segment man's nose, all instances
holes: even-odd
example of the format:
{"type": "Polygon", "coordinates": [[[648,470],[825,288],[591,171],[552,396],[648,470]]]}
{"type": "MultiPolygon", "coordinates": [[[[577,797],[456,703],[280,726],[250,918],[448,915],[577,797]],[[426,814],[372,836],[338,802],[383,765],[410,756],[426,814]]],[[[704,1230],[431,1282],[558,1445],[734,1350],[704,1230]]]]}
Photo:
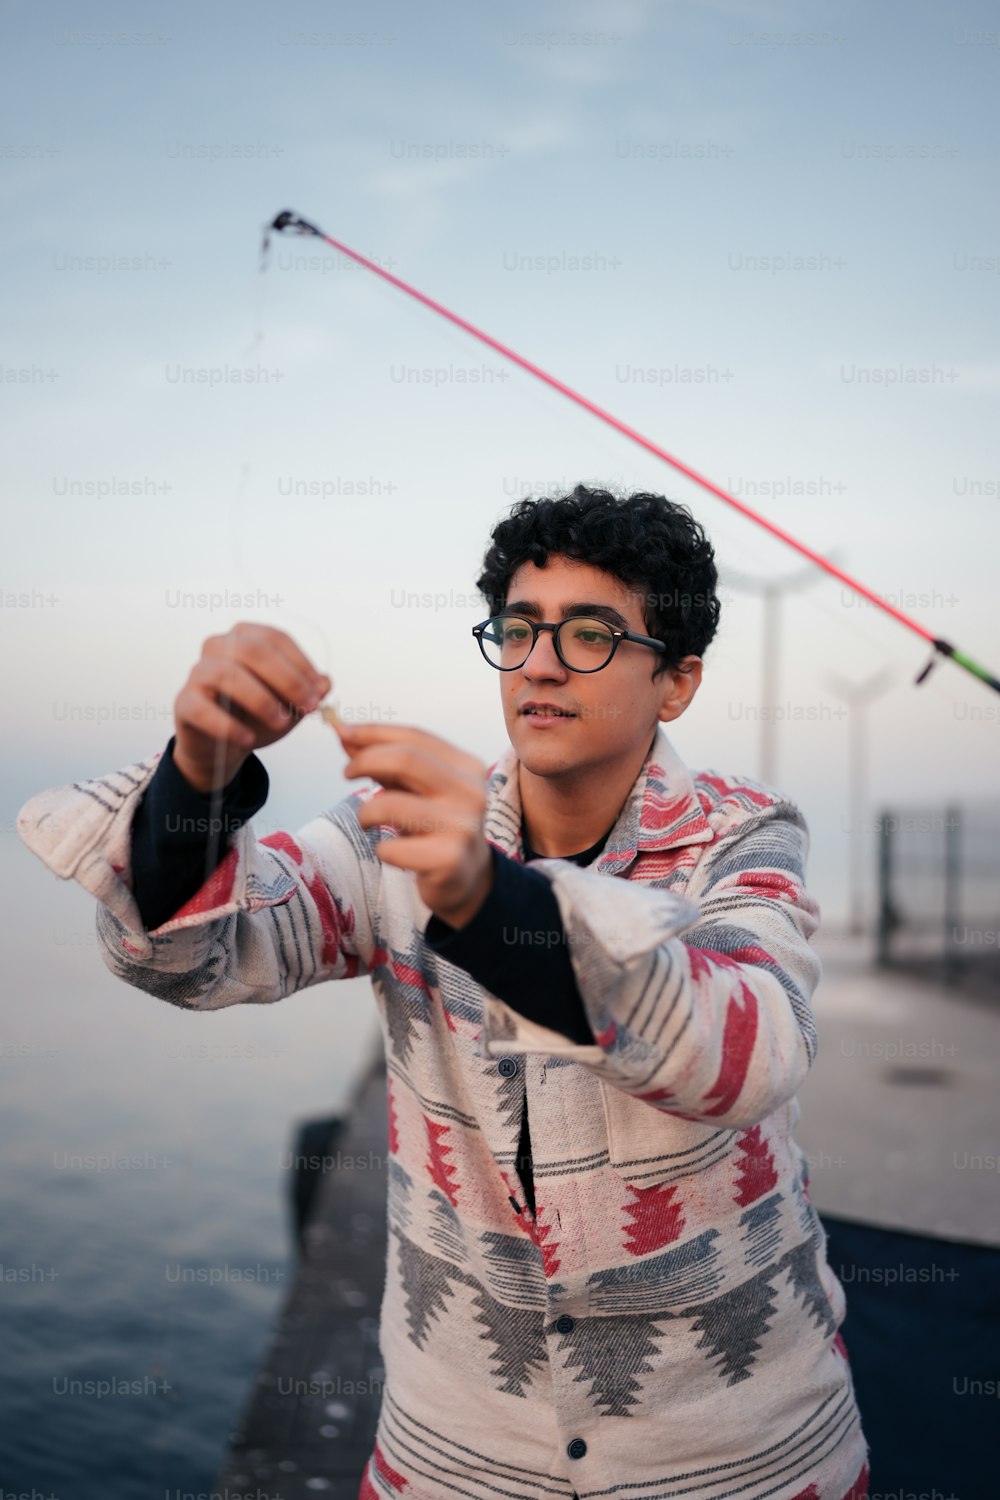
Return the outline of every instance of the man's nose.
{"type": "Polygon", "coordinates": [[[545,677],[564,677],[569,671],[560,660],[556,651],[553,633],[548,631],[541,631],[521,670],[528,678],[545,677]]]}

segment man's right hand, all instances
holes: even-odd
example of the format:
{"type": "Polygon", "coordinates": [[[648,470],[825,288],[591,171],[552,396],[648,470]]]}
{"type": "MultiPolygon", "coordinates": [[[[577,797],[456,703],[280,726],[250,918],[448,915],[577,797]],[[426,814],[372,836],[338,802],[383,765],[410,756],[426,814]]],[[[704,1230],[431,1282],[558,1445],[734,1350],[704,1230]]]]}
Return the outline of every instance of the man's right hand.
{"type": "Polygon", "coordinates": [[[287,634],[270,626],[240,622],[225,634],[206,638],[200,657],[174,704],[176,736],[172,760],[194,788],[206,794],[228,785],[252,752],[280,740],[327,695],[332,685],[329,678],[319,673],[287,634]]]}

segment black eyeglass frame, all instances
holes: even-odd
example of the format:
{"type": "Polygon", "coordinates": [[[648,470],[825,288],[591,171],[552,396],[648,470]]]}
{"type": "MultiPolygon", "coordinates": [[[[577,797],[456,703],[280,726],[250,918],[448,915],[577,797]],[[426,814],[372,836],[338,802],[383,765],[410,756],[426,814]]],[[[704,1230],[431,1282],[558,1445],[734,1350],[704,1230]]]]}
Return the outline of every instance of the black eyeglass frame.
{"type": "Polygon", "coordinates": [[[586,615],[570,616],[557,623],[537,622],[512,612],[492,616],[471,628],[479,644],[482,655],[489,665],[500,671],[518,670],[524,666],[536,644],[541,631],[545,630],[551,632],[556,653],[561,663],[570,671],[588,674],[605,669],[611,663],[621,642],[625,640],[644,645],[664,653],[668,649],[665,642],[614,626],[603,620],[599,621],[607,630],[613,639],[612,649],[607,659],[599,668],[577,668],[567,662],[561,651],[559,633],[562,627],[580,619],[598,619],[598,617],[586,615]],[[532,632],[532,641],[523,661],[512,667],[504,667],[490,660],[483,641],[483,631],[495,619],[518,619],[528,625],[532,632]]]}

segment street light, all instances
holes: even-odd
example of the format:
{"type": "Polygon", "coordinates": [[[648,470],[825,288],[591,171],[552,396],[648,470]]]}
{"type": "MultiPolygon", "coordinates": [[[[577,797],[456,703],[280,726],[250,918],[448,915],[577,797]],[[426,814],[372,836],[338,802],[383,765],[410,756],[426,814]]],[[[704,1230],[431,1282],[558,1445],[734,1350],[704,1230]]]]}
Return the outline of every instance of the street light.
{"type": "Polygon", "coordinates": [[[849,705],[849,720],[850,892],[849,896],[850,932],[856,935],[864,932],[864,852],[863,823],[867,804],[868,736],[867,706],[892,685],[896,674],[889,667],[883,667],[863,681],[852,683],[838,674],[828,671],[824,675],[829,690],[849,705]]]}
{"type": "MultiPolygon", "coordinates": [[[[801,589],[823,577],[823,572],[815,565],[810,565],[780,579],[770,577],[756,578],[735,569],[726,568],[719,573],[721,581],[736,588],[763,595],[763,621],[761,699],[765,710],[762,715],[760,743],[760,780],[774,786],[777,780],[777,745],[775,708],[778,701],[779,655],[782,619],[781,605],[783,593],[801,589]]],[[[830,561],[839,562],[839,555],[835,552],[826,555],[830,561]]]]}

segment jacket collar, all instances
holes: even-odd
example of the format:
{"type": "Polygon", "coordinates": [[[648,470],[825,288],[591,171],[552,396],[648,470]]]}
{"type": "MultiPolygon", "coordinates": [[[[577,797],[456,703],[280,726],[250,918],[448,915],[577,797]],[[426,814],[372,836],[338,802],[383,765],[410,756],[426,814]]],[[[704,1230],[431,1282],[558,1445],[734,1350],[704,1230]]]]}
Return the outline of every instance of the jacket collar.
{"type": "MultiPolygon", "coordinates": [[[[684,845],[709,842],[715,837],[700,804],[691,774],[670,740],[661,721],[649,751],[602,852],[592,868],[602,873],[623,874],[641,853],[674,849],[684,845]]],[[[523,863],[523,851],[517,753],[511,744],[490,769],[484,830],[487,841],[509,856],[523,863]]]]}

